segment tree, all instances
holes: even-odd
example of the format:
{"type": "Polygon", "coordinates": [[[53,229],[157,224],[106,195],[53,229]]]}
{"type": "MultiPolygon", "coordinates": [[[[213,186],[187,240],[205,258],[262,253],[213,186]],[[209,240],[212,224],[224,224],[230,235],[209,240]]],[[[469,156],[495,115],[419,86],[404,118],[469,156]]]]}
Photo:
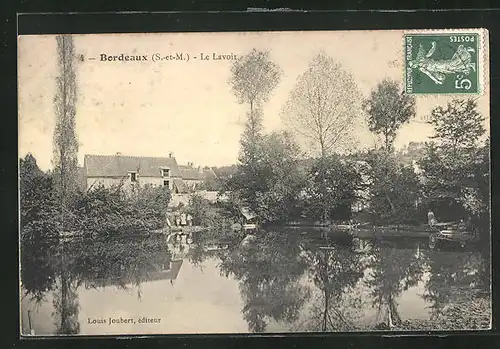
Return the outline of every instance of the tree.
{"type": "MultiPolygon", "coordinates": [[[[254,49],[251,52],[235,61],[231,68],[231,77],[229,81],[233,92],[240,104],[245,103],[249,105],[249,110],[247,114],[247,120],[245,132],[245,137],[248,142],[252,143],[262,130],[262,104],[267,101],[272,91],[278,84],[282,74],[281,68],[269,59],[269,52],[261,52],[254,49]]],[[[249,154],[253,158],[252,153],[249,154]]]]}
{"type": "MultiPolygon", "coordinates": [[[[465,206],[468,211],[472,213],[473,217],[476,221],[474,223],[479,230],[484,235],[483,239],[488,240],[490,239],[491,220],[490,221],[491,207],[491,182],[490,159],[490,137],[486,141],[484,146],[478,149],[473,168],[473,174],[476,185],[476,190],[470,191],[473,200],[465,200],[465,206]]],[[[485,250],[489,253],[489,247],[485,250]]]]}
{"type": "Polygon", "coordinates": [[[420,194],[421,186],[418,178],[411,166],[405,166],[398,163],[394,154],[379,150],[375,150],[368,153],[366,160],[371,168],[370,178],[371,178],[369,210],[378,223],[410,223],[415,221],[417,210],[416,204],[420,194]]]}
{"type": "Polygon", "coordinates": [[[57,201],[53,193],[53,178],[39,169],[35,158],[29,153],[24,159],[20,159],[20,236],[21,278],[24,290],[39,301],[45,292],[53,288],[56,277],[53,266],[49,262],[50,256],[54,254],[54,244],[58,238],[57,226],[55,220],[55,210],[57,201]]]}
{"type": "Polygon", "coordinates": [[[338,246],[331,246],[328,250],[311,247],[303,250],[300,256],[308,267],[307,274],[314,285],[316,297],[312,297],[312,303],[306,325],[315,331],[339,331],[356,329],[355,321],[361,302],[355,292],[356,284],[362,279],[366,264],[360,255],[353,253],[349,249],[338,246]]]}
{"type": "Polygon", "coordinates": [[[448,103],[446,109],[440,106],[432,110],[428,123],[434,127],[435,134],[431,138],[436,139],[441,148],[450,150],[451,157],[456,157],[459,150],[465,150],[477,148],[478,142],[486,131],[483,125],[484,121],[484,117],[477,111],[477,104],[473,99],[463,100],[455,99],[448,103]]]}
{"type": "Polygon", "coordinates": [[[298,148],[293,139],[286,133],[274,132],[268,135],[263,135],[255,145],[258,149],[258,158],[256,162],[245,161],[238,166],[238,170],[227,182],[229,190],[236,194],[241,203],[250,207],[263,221],[270,222],[286,221],[294,212],[298,195],[302,187],[302,180],[297,172],[298,148]]]}
{"type": "Polygon", "coordinates": [[[239,103],[248,103],[250,108],[250,117],[252,117],[252,111],[262,103],[268,100],[269,96],[280,80],[282,72],[279,66],[269,60],[269,52],[261,52],[254,49],[248,54],[235,61],[231,68],[231,77],[230,82],[233,92],[237,98],[239,103]]]}
{"type": "Polygon", "coordinates": [[[121,184],[107,188],[102,185],[95,186],[90,190],[78,196],[75,200],[73,206],[73,229],[85,236],[127,236],[127,238],[160,229],[164,227],[166,218],[166,211],[171,195],[167,187],[157,187],[147,186],[133,187],[133,191],[126,191],[121,184]]]}
{"type": "Polygon", "coordinates": [[[239,246],[222,258],[218,266],[221,273],[227,277],[230,275],[239,281],[240,294],[244,305],[242,311],[243,316],[252,332],[264,332],[270,319],[276,322],[287,323],[295,321],[299,318],[301,311],[309,297],[308,287],[300,282],[307,265],[301,257],[300,238],[297,234],[275,232],[271,231],[247,245],[239,246]]]}
{"type": "Polygon", "coordinates": [[[257,204],[256,212],[264,221],[273,222],[286,222],[297,215],[298,197],[303,185],[303,179],[299,174],[297,170],[297,166],[299,154],[299,150],[293,138],[286,132],[279,133],[275,132],[263,137],[261,157],[262,161],[262,168],[263,191],[257,192],[256,200],[257,204]]]}
{"type": "Polygon", "coordinates": [[[55,188],[62,206],[62,210],[68,210],[68,206],[71,202],[78,187],[77,183],[78,175],[77,159],[78,145],[75,129],[75,124],[77,93],[76,76],[73,63],[75,54],[73,40],[70,35],[61,35],[57,37],[57,48],[59,75],[56,79],[56,94],[54,100],[56,119],[53,142],[54,142],[54,151],[53,158],[55,181],[55,188]]]}
{"type": "Polygon", "coordinates": [[[190,196],[188,205],[187,212],[192,215],[193,219],[193,225],[198,226],[205,226],[209,223],[210,206],[210,202],[199,194],[195,193],[190,196]]]}
{"type": "Polygon", "coordinates": [[[239,190],[243,195],[242,200],[253,208],[257,206],[255,193],[262,189],[262,172],[260,158],[260,147],[262,135],[262,106],[263,102],[267,101],[272,91],[278,83],[282,74],[281,68],[270,60],[268,52],[260,52],[254,49],[248,54],[236,60],[231,68],[231,78],[229,81],[233,92],[239,103],[246,103],[250,106],[247,115],[247,120],[243,134],[240,142],[241,146],[236,180],[230,179],[228,183],[230,190],[239,190]]]}
{"type": "Polygon", "coordinates": [[[404,124],[410,121],[411,118],[415,116],[415,101],[414,97],[405,94],[404,91],[400,91],[399,84],[395,81],[384,78],[370,94],[370,98],[364,101],[363,108],[368,113],[368,124],[370,131],[383,137],[385,149],[388,151],[391,150],[399,128],[404,124]]]}
{"type": "Polygon", "coordinates": [[[361,96],[351,74],[344,70],[342,66],[324,53],[320,53],[314,57],[307,70],[299,77],[295,86],[289,96],[288,100],[282,110],[282,118],[285,123],[298,137],[305,140],[314,151],[319,151],[319,155],[323,158],[352,139],[349,136],[354,120],[358,116],[359,103],[361,96]]]}
{"type": "MultiPolygon", "coordinates": [[[[484,147],[480,147],[480,141],[486,132],[483,125],[484,117],[478,112],[476,103],[473,99],[465,100],[455,99],[448,103],[446,108],[439,106],[432,110],[428,123],[434,127],[435,134],[433,136],[434,142],[429,143],[422,158],[419,162],[426,180],[425,191],[429,202],[441,197],[450,197],[460,204],[472,220],[488,222],[490,202],[489,193],[489,141],[484,147]]],[[[490,224],[475,223],[480,226],[485,226],[490,224]]]]}
{"type": "Polygon", "coordinates": [[[305,208],[305,214],[308,218],[319,219],[325,221],[334,218],[341,220],[346,220],[350,219],[351,213],[351,206],[357,198],[357,191],[363,187],[361,175],[351,162],[336,156],[330,156],[313,165],[308,175],[308,180],[304,192],[305,196],[301,205],[305,208]]]}

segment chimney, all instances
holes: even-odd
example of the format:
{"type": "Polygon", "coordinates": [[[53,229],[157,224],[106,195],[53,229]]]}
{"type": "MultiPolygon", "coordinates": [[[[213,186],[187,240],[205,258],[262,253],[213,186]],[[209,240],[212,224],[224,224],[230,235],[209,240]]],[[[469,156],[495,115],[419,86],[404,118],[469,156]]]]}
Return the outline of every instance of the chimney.
{"type": "Polygon", "coordinates": [[[169,152],[168,157],[171,158],[173,157],[173,152],[169,152]]]}

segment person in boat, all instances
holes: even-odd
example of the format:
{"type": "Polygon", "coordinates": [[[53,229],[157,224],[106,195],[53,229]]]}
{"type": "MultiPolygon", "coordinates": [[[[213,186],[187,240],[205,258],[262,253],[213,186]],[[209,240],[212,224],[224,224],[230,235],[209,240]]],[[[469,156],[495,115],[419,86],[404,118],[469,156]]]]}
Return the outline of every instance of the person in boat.
{"type": "Polygon", "coordinates": [[[430,227],[434,227],[436,225],[437,221],[433,212],[430,208],[427,215],[428,217],[428,224],[430,227]]]}
{"type": "Polygon", "coordinates": [[[470,232],[474,230],[474,228],[471,217],[468,217],[464,219],[461,219],[458,225],[458,229],[462,231],[470,231],[470,232]]]}

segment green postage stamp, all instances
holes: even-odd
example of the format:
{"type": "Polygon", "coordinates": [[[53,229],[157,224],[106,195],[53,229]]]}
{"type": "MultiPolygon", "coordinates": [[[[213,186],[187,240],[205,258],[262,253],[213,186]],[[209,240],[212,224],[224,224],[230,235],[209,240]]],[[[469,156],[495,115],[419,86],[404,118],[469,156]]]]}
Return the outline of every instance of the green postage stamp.
{"type": "Polygon", "coordinates": [[[413,94],[477,94],[481,91],[480,80],[480,53],[481,47],[479,33],[452,32],[448,34],[439,33],[405,34],[405,87],[406,93],[413,94]]]}

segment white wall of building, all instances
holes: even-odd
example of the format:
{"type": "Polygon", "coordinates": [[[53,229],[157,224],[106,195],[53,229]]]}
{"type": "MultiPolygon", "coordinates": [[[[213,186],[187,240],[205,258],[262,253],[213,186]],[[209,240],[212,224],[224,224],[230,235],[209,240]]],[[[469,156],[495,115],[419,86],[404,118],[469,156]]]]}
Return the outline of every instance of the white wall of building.
{"type": "Polygon", "coordinates": [[[145,177],[137,176],[137,182],[133,182],[128,178],[97,177],[87,178],[87,189],[97,184],[101,184],[108,188],[114,185],[118,184],[122,181],[125,186],[136,185],[140,185],[142,186],[148,184],[155,186],[164,186],[164,181],[169,180],[169,189],[172,190],[173,188],[173,179],[170,177],[145,177]]]}

